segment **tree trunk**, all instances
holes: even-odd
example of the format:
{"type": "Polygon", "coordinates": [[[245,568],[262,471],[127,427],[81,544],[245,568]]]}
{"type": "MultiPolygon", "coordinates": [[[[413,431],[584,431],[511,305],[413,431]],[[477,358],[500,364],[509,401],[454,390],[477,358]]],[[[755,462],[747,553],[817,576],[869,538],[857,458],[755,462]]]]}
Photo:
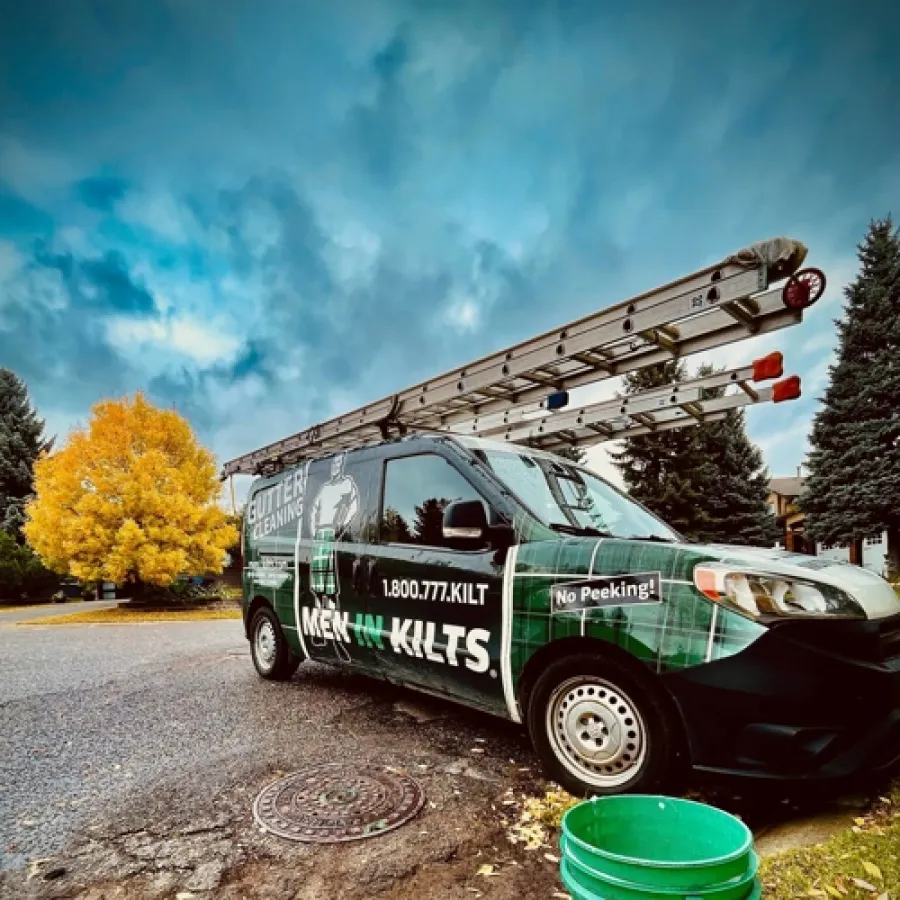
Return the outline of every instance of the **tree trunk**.
{"type": "Polygon", "coordinates": [[[139,601],[145,598],[147,592],[147,585],[138,576],[133,575],[126,581],[126,588],[130,595],[131,601],[139,601]]]}

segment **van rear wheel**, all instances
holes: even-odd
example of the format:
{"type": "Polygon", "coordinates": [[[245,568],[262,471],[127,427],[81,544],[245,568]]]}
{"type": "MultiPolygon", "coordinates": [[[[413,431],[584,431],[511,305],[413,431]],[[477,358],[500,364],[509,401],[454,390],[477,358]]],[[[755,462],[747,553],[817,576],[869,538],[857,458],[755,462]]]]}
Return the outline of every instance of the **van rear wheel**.
{"type": "Polygon", "coordinates": [[[527,723],[533,745],[551,776],[569,792],[580,796],[640,792],[651,793],[662,789],[673,777],[679,745],[676,731],[671,726],[667,711],[651,687],[618,662],[593,654],[579,654],[563,658],[550,665],[537,680],[528,702],[527,723]]]}
{"type": "Polygon", "coordinates": [[[250,630],[251,642],[251,653],[254,665],[259,675],[268,680],[290,680],[302,660],[295,656],[288,645],[274,611],[268,607],[261,607],[253,617],[250,630]]]}

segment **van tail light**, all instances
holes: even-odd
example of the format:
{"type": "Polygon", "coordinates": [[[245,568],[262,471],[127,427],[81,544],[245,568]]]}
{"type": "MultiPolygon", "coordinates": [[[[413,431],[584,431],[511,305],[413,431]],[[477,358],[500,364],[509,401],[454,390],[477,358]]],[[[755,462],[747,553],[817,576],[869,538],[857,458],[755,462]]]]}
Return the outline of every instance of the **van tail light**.
{"type": "Polygon", "coordinates": [[[794,375],[775,383],[772,388],[773,393],[772,398],[773,402],[776,403],[796,399],[801,396],[801,381],[799,376],[794,375]]]}
{"type": "Polygon", "coordinates": [[[755,382],[781,377],[783,373],[783,356],[781,352],[776,351],[761,358],[753,361],[753,373],[752,380],[755,382]]]}

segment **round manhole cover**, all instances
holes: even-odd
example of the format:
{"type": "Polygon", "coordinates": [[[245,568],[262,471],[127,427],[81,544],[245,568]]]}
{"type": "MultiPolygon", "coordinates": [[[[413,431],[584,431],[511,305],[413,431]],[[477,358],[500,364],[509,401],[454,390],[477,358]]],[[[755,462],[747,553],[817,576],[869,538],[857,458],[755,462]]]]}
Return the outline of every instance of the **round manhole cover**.
{"type": "Polygon", "coordinates": [[[307,768],[284,778],[266,787],[255,800],[253,810],[255,819],[268,830],[280,836],[298,841],[326,843],[356,840],[377,835],[403,824],[418,813],[425,801],[420,785],[407,776],[379,766],[350,767],[338,764],[324,764],[307,768]]]}

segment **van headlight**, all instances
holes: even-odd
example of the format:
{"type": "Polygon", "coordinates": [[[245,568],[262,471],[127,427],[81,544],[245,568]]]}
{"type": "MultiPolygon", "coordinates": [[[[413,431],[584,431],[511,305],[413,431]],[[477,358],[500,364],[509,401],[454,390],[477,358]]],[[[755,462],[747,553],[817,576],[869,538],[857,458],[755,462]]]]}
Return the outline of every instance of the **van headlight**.
{"type": "Polygon", "coordinates": [[[866,619],[864,609],[850,596],[835,586],[718,563],[703,563],[694,567],[694,583],[698,590],[713,601],[730,607],[751,618],[786,617],[866,619]]]}

